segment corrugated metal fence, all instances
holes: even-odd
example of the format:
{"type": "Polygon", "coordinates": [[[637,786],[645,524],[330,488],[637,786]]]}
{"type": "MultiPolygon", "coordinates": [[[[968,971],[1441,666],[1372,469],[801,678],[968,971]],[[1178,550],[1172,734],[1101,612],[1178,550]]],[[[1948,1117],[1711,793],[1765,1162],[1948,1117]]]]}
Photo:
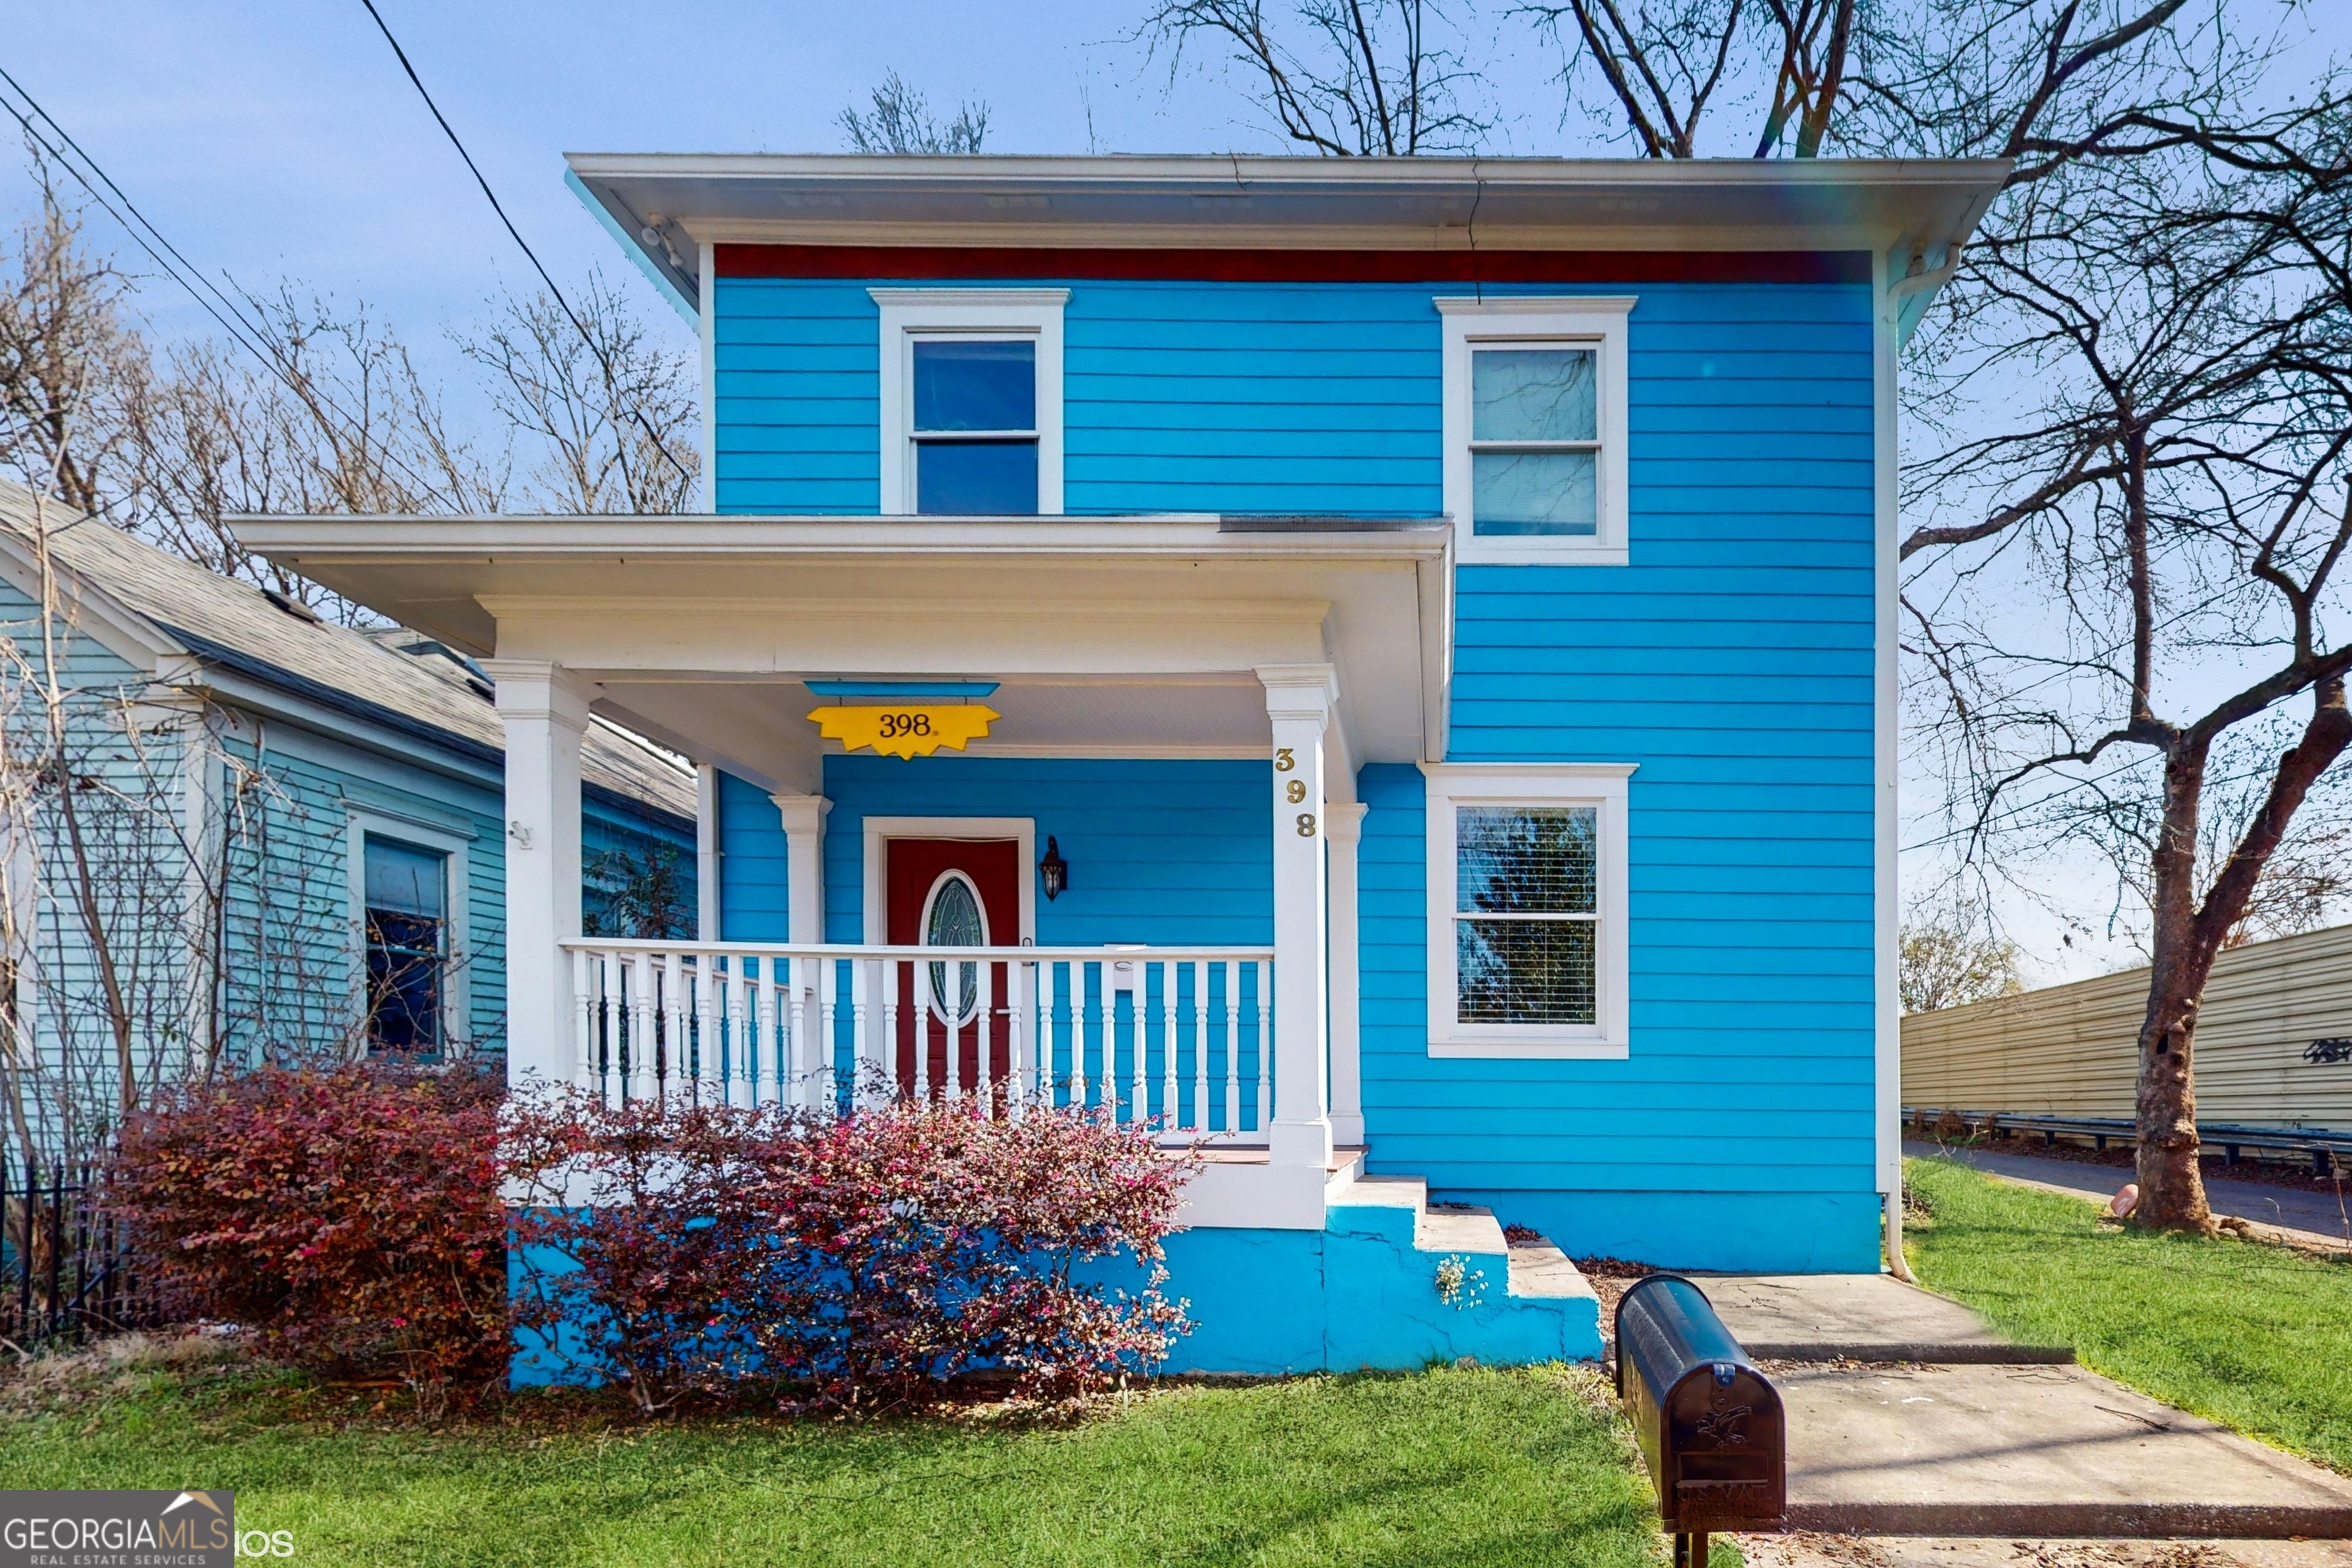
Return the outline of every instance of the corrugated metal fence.
{"type": "MultiPolygon", "coordinates": [[[[2352,1129],[2352,924],[2248,945],[2221,955],[2209,984],[2194,1045],[2199,1121],[2205,1124],[2352,1129]]],[[[2137,1037],[2146,1005],[2148,970],[2142,968],[1969,1005],[1906,1016],[1901,1025],[1903,1103],[2016,1113],[2130,1118],[2134,1113],[2137,1037]]]]}

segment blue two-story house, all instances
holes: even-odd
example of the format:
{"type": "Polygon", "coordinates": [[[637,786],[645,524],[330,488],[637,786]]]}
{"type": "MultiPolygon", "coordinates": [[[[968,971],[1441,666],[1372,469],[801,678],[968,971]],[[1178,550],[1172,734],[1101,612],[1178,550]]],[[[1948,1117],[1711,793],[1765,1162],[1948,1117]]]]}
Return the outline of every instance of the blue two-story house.
{"type": "Polygon", "coordinates": [[[1596,1308],[1570,1256],[1717,1268],[1873,1270],[1897,1174],[1895,977],[1895,381],[1897,348],[2001,179],[1982,163],[573,156],[573,184],[701,332],[709,515],[680,518],[261,518],[241,529],[268,555],[486,661],[506,725],[510,1069],[628,1095],[677,1088],[745,1102],[892,1092],[970,1100],[992,1115],[1045,1101],[1094,1107],[1205,1152],[1171,1266],[1200,1324],[1176,1364],[1248,1371],[1596,1354],[1596,1308]],[[580,937],[578,742],[596,710],[702,764],[703,941],[659,944],[580,937]]]}

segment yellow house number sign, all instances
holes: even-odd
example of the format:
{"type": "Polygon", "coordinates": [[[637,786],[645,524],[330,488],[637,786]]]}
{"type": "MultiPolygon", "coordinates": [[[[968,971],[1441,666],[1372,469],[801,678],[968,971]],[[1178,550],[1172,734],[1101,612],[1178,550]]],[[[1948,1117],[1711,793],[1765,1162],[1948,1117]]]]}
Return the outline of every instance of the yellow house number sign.
{"type": "Polygon", "coordinates": [[[887,705],[822,706],[809,714],[824,738],[839,741],[847,751],[870,748],[879,754],[910,758],[933,754],[943,747],[963,751],[971,741],[987,736],[991,723],[1002,715],[981,704],[894,703],[887,705]]]}

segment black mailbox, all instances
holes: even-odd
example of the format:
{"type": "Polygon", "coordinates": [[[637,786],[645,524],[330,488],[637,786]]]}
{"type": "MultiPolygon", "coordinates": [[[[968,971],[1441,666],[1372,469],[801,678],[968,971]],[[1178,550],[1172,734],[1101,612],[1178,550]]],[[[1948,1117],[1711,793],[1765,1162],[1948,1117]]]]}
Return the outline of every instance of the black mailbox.
{"type": "Polygon", "coordinates": [[[1663,1523],[1675,1536],[1675,1568],[1705,1568],[1709,1531],[1780,1530],[1786,1511],[1785,1422],[1781,1400],[1770,1382],[1752,1364],[1695,1283],[1675,1275],[1655,1275],[1636,1281],[1621,1298],[1615,1315],[1617,1393],[1654,1477],[1663,1523]]]}

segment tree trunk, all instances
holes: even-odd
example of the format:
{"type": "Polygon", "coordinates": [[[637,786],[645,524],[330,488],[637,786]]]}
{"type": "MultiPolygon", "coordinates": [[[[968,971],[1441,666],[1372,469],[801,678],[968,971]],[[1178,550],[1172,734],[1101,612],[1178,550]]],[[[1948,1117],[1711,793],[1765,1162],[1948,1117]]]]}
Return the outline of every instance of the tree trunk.
{"type": "Polygon", "coordinates": [[[2193,1070],[2194,1030],[2210,957],[2199,963],[2192,939],[2173,949],[2169,960],[2152,966],[2148,1005],[2139,1039],[2137,1105],[2138,1199],[2131,1217],[2136,1226],[2211,1234],[2216,1229],[2201,1181],[2193,1070]]]}
{"type": "Polygon", "coordinates": [[[2138,1041],[2138,1076],[2136,1105],[2137,1201],[2130,1219],[2139,1226],[2211,1233],[2215,1227],[2202,1186],[2196,1123],[2192,1051],[2198,1013],[2218,942],[2207,942],[2196,914],[2196,850],[2206,758],[2204,747],[2176,742],[2166,757],[2162,821],[2151,858],[2152,887],[2151,973],[2147,1004],[2138,1041]]]}

